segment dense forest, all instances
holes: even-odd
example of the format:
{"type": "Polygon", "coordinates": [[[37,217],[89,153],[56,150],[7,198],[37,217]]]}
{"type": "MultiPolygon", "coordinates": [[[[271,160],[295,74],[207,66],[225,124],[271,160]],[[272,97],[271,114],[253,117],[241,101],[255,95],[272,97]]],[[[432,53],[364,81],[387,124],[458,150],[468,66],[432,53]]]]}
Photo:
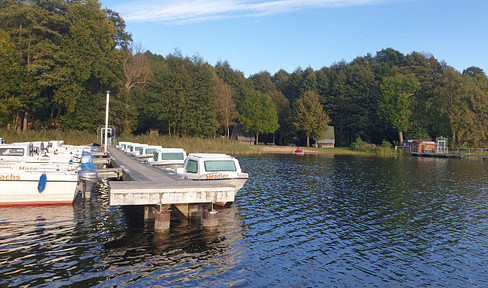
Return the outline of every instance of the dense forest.
{"type": "Polygon", "coordinates": [[[404,138],[433,138],[446,135],[453,146],[488,146],[488,78],[482,69],[472,66],[461,73],[428,53],[413,52],[407,55],[390,48],[360,57],[348,62],[342,61],[318,70],[298,68],[291,73],[281,70],[273,75],[265,71],[246,77],[243,73],[232,68],[228,61],[220,61],[214,67],[198,55],[187,57],[177,50],[166,56],[157,55],[134,44],[130,34],[125,29],[124,20],[114,11],[102,8],[97,0],[0,0],[0,125],[8,129],[23,131],[27,129],[73,129],[95,131],[104,121],[105,91],[110,90],[111,100],[110,121],[120,132],[142,134],[153,128],[172,136],[229,137],[236,125],[255,134],[259,142],[294,143],[310,144],[321,137],[328,125],[335,126],[336,146],[348,146],[357,139],[378,144],[387,141],[399,143],[404,138]]]}

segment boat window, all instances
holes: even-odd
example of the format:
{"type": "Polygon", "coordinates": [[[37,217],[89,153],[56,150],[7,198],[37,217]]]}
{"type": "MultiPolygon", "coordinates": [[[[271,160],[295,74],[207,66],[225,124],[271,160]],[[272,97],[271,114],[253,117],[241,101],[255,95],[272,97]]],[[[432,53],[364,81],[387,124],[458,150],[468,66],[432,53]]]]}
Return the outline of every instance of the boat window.
{"type": "Polygon", "coordinates": [[[189,160],[186,167],[186,172],[191,173],[197,173],[198,171],[197,162],[193,160],[189,160]]]}
{"type": "Polygon", "coordinates": [[[161,160],[184,160],[184,156],[183,153],[177,152],[173,152],[175,153],[162,153],[161,160]]]}
{"type": "Polygon", "coordinates": [[[144,154],[154,154],[152,153],[156,152],[157,149],[153,148],[149,149],[146,149],[146,153],[144,154]]]}
{"type": "Polygon", "coordinates": [[[121,146],[125,151],[126,145],[126,144],[121,144],[121,146]]]}
{"type": "Polygon", "coordinates": [[[227,171],[236,171],[236,167],[234,161],[230,160],[214,160],[210,161],[205,161],[204,164],[206,173],[207,172],[227,171]]]}
{"type": "Polygon", "coordinates": [[[23,156],[24,154],[24,149],[22,148],[0,148],[0,155],[5,156],[23,156]]]}
{"type": "Polygon", "coordinates": [[[159,153],[157,152],[155,152],[153,153],[154,157],[153,156],[154,161],[158,161],[159,157],[159,153]]]}
{"type": "Polygon", "coordinates": [[[142,147],[135,147],[135,152],[139,152],[139,154],[142,154],[142,149],[143,151],[142,147]]]}

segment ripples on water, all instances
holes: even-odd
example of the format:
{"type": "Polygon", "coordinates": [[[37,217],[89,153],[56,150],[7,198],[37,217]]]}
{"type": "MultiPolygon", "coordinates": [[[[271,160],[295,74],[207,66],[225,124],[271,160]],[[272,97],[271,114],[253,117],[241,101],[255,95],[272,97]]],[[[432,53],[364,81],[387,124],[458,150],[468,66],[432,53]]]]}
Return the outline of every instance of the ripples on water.
{"type": "Polygon", "coordinates": [[[90,201],[81,201],[72,206],[0,208],[0,287],[29,286],[96,286],[101,287],[124,286],[172,286],[185,287],[206,286],[267,287],[273,285],[280,287],[332,286],[347,287],[379,286],[396,287],[455,287],[488,286],[488,250],[487,163],[480,161],[454,160],[427,158],[385,158],[334,156],[312,156],[271,155],[239,157],[243,170],[250,174],[250,179],[239,193],[233,207],[220,211],[220,225],[217,231],[202,230],[198,221],[189,221],[173,216],[170,235],[153,234],[151,225],[145,225],[140,212],[107,205],[107,193],[102,184],[101,192],[90,201]]]}

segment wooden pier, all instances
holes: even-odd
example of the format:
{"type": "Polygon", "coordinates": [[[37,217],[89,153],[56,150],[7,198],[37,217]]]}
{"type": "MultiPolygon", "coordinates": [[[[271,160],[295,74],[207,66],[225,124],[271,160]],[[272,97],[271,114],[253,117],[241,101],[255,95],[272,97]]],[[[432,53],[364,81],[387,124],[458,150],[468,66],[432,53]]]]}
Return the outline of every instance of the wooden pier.
{"type": "Polygon", "coordinates": [[[164,231],[169,229],[169,214],[168,210],[172,204],[187,217],[202,215],[204,219],[203,223],[211,223],[211,225],[216,225],[216,211],[204,212],[204,208],[214,203],[219,203],[234,202],[236,191],[236,187],[222,181],[198,181],[183,179],[178,179],[177,175],[167,173],[157,168],[144,164],[125,153],[113,147],[109,147],[108,152],[113,167],[122,169],[123,173],[123,181],[110,181],[109,205],[140,205],[145,206],[145,218],[155,218],[155,231],[164,231]]]}

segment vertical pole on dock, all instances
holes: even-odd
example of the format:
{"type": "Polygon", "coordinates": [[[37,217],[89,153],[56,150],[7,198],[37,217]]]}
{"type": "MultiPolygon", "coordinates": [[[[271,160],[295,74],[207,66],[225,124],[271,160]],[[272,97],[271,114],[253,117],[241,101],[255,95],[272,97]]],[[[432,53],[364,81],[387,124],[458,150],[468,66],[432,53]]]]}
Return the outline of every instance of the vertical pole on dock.
{"type": "Polygon", "coordinates": [[[104,152],[107,153],[107,149],[108,139],[107,140],[108,134],[108,126],[109,108],[109,96],[110,92],[108,89],[106,92],[106,111],[105,124],[104,141],[105,139],[104,148],[104,152]]]}

